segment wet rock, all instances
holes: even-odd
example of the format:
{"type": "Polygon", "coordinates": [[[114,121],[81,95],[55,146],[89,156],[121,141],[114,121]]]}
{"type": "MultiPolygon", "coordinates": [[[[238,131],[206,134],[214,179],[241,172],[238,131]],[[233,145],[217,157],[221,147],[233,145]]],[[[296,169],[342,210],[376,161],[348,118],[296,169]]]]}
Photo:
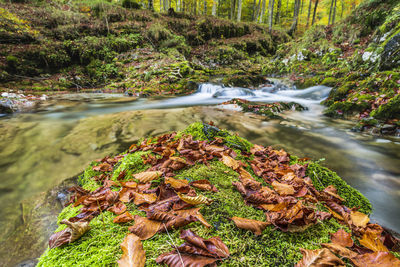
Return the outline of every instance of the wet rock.
{"type": "Polygon", "coordinates": [[[381,55],[380,69],[383,70],[387,70],[392,69],[399,66],[400,64],[400,33],[398,33],[388,41],[386,45],[384,46],[384,50],[381,55]]]}
{"type": "Polygon", "coordinates": [[[388,124],[386,124],[382,126],[381,129],[381,133],[384,134],[394,134],[396,130],[396,126],[394,125],[388,124]]]}

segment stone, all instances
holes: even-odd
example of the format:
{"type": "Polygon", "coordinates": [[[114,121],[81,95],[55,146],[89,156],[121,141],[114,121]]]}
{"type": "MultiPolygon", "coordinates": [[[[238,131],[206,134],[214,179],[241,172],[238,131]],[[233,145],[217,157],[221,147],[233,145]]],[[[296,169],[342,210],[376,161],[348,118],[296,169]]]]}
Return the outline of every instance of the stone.
{"type": "Polygon", "coordinates": [[[384,50],[381,55],[380,69],[383,70],[389,70],[394,68],[400,66],[400,33],[398,33],[388,41],[384,47],[384,50]]]}

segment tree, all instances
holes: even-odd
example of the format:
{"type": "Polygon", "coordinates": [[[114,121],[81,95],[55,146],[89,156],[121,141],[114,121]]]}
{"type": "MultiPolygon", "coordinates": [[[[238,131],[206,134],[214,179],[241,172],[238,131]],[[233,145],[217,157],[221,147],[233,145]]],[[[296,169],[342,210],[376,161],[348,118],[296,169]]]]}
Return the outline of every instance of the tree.
{"type": "Polygon", "coordinates": [[[204,15],[207,15],[207,0],[204,0],[204,15]]]}
{"type": "Polygon", "coordinates": [[[306,28],[310,27],[309,26],[309,23],[311,11],[312,4],[312,0],[309,0],[309,5],[308,10],[307,21],[306,28]]]}
{"type": "Polygon", "coordinates": [[[332,17],[333,5],[335,0],[331,0],[330,11],[329,12],[329,16],[328,25],[332,24],[331,23],[332,17]]]}
{"type": "Polygon", "coordinates": [[[231,6],[230,15],[230,19],[232,19],[233,21],[234,17],[236,4],[236,0],[231,0],[231,6]]]}
{"type": "Polygon", "coordinates": [[[316,21],[316,14],[319,1],[320,0],[316,0],[314,8],[313,17],[312,24],[313,26],[316,21]]]}
{"type": "Polygon", "coordinates": [[[272,29],[273,19],[274,4],[274,0],[269,0],[269,11],[268,24],[269,30],[271,33],[272,29]]]}
{"type": "Polygon", "coordinates": [[[242,4],[242,0],[238,0],[238,4],[237,17],[237,21],[240,22],[241,20],[242,4]]]}
{"type": "Polygon", "coordinates": [[[293,35],[296,30],[298,22],[298,18],[300,10],[301,3],[299,2],[302,0],[295,0],[294,12],[293,21],[291,27],[288,32],[289,35],[293,36],[293,35]]]}
{"type": "Polygon", "coordinates": [[[216,0],[213,0],[212,11],[212,16],[216,16],[217,14],[217,4],[216,0]]]}
{"type": "Polygon", "coordinates": [[[280,22],[281,10],[282,0],[278,0],[277,4],[277,8],[275,18],[275,24],[279,24],[280,22]]]}
{"type": "Polygon", "coordinates": [[[262,0],[262,7],[261,11],[259,15],[259,23],[262,23],[263,21],[263,16],[265,12],[266,2],[266,0],[262,0]]]}
{"type": "Polygon", "coordinates": [[[148,9],[150,10],[154,10],[154,7],[153,0],[148,0],[148,9]]]}
{"type": "Polygon", "coordinates": [[[332,20],[332,24],[334,24],[335,23],[336,13],[337,0],[335,0],[334,3],[333,15],[332,20]]]}

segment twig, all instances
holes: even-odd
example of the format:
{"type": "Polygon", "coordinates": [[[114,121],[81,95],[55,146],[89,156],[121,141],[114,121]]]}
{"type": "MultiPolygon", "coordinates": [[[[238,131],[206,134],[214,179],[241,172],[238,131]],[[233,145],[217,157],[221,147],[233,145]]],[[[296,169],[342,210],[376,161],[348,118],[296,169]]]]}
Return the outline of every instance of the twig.
{"type": "Polygon", "coordinates": [[[315,172],[314,170],[313,172],[314,174],[317,179],[322,186],[323,187],[324,187],[323,183],[320,181],[316,173],[315,172]]]}
{"type": "Polygon", "coordinates": [[[172,243],[172,244],[175,248],[178,254],[181,261],[183,267],[185,267],[183,260],[179,251],[173,240],[168,231],[166,227],[165,223],[163,223],[164,229],[165,227],[166,232],[168,235],[172,243]]]}

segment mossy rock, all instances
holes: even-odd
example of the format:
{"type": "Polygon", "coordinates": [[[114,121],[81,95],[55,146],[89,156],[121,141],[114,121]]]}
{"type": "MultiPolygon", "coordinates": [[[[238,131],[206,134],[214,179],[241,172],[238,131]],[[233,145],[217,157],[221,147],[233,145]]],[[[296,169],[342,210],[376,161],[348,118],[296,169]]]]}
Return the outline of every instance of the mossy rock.
{"type": "Polygon", "coordinates": [[[333,77],[326,77],[321,83],[322,85],[331,86],[335,86],[337,82],[337,79],[333,77]]]}
{"type": "Polygon", "coordinates": [[[385,104],[382,105],[377,109],[371,112],[371,116],[378,119],[385,119],[383,120],[392,119],[400,119],[400,95],[397,95],[391,99],[385,104]]]}
{"type": "MultiPolygon", "coordinates": [[[[222,266],[292,266],[302,257],[299,248],[313,249],[320,248],[319,244],[329,242],[331,234],[341,228],[350,231],[334,219],[321,222],[300,233],[292,233],[280,231],[271,226],[267,227],[259,237],[248,231],[238,229],[230,219],[234,216],[249,218],[259,220],[264,220],[263,212],[246,205],[240,193],[232,187],[232,182],[238,179],[237,173],[219,161],[210,161],[208,166],[200,164],[178,171],[175,178],[180,179],[194,180],[207,179],[220,190],[216,193],[202,191],[202,194],[214,200],[211,205],[203,207],[201,211],[206,220],[211,224],[213,228],[207,229],[198,222],[191,224],[184,229],[189,228],[203,237],[219,236],[229,248],[231,256],[218,264],[222,266]]],[[[116,262],[122,255],[120,244],[128,232],[129,223],[125,224],[114,224],[112,219],[116,216],[106,210],[90,222],[91,230],[78,240],[73,243],[52,249],[47,249],[40,258],[37,266],[116,266],[116,262]]],[[[351,207],[359,207],[362,212],[371,213],[371,203],[356,190],[348,185],[335,173],[315,162],[309,162],[308,173],[317,189],[322,189],[331,184],[337,188],[339,195],[345,199],[345,204],[351,207]]],[[[177,137],[190,133],[196,140],[204,140],[220,137],[231,147],[236,151],[240,160],[247,162],[249,158],[240,155],[240,150],[248,150],[252,145],[248,141],[230,133],[212,126],[199,123],[194,123],[185,130],[178,133],[177,137]]],[[[160,254],[171,250],[170,242],[179,246],[183,241],[179,237],[179,231],[175,230],[168,233],[159,233],[152,238],[142,242],[146,255],[146,266],[158,266],[155,261],[160,254]]],[[[111,176],[116,176],[123,170],[132,173],[137,173],[147,168],[142,159],[142,152],[136,152],[120,160],[111,176]]],[[[84,188],[92,190],[99,186],[92,179],[97,173],[92,170],[93,163],[85,172],[79,181],[84,188]]],[[[63,219],[67,219],[76,215],[80,207],[67,206],[58,217],[58,223],[63,219]]],[[[144,215],[144,212],[138,210],[135,205],[127,204],[130,214],[144,215]]],[[[291,164],[298,163],[297,157],[292,157],[291,164]]],[[[63,230],[65,226],[60,225],[57,231],[63,230]]],[[[265,184],[259,177],[255,178],[265,184]]]]}

